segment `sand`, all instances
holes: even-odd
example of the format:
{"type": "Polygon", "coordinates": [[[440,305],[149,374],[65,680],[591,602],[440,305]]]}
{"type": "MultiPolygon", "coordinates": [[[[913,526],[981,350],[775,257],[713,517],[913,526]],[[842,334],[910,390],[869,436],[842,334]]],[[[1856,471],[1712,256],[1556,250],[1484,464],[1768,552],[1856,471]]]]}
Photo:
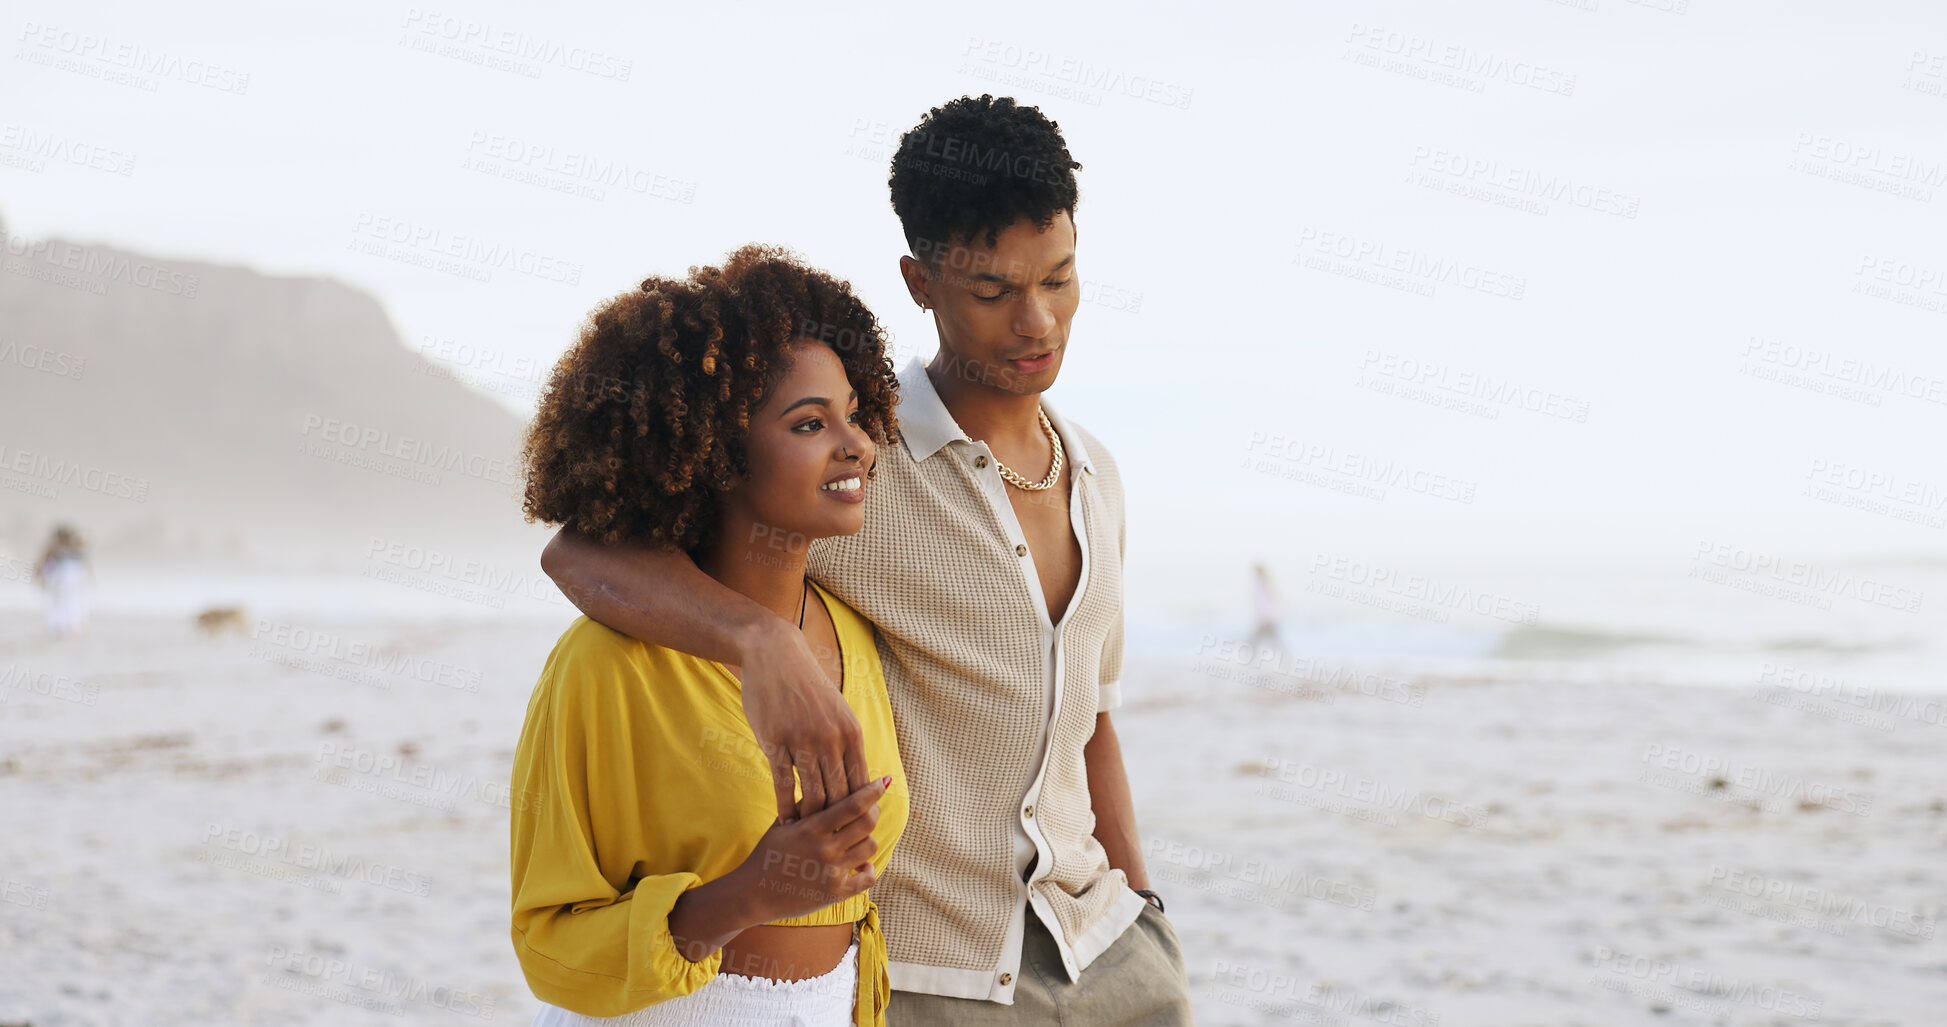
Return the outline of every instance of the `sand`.
{"type": "MultiPolygon", "coordinates": [[[[1118,722],[1153,878],[1182,937],[1201,1024],[1589,1025],[1606,1024],[1941,1024],[1947,1012],[1947,952],[1934,929],[1947,889],[1947,715],[1926,701],[1873,713],[1790,687],[1707,688],[1560,663],[1284,666],[1251,672],[1205,654],[1160,652],[1132,658],[1118,722]]],[[[103,615],[83,640],[48,644],[23,613],[0,622],[0,1024],[67,1025],[466,1023],[527,1024],[536,1010],[508,944],[507,774],[529,690],[568,613],[506,618],[469,611],[467,618],[252,619],[247,634],[205,639],[182,617],[103,615]]]]}

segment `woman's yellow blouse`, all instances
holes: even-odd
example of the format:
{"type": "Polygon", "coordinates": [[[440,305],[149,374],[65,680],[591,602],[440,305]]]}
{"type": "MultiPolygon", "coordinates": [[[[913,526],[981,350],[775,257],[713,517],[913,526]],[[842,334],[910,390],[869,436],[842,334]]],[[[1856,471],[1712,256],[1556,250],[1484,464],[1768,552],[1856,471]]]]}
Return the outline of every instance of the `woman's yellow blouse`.
{"type": "MultiPolygon", "coordinates": [[[[589,1016],[617,1016],[696,991],[718,973],[722,952],[692,963],[675,947],[666,918],[683,892],[737,868],[777,817],[770,767],[743,713],[740,682],[721,664],[639,641],[582,616],[564,632],[548,660],[528,706],[511,776],[512,941],[523,972],[537,999],[589,1016]]],[[[844,668],[841,690],[859,720],[870,775],[893,777],[873,833],[878,846],[871,862],[882,875],[907,820],[909,798],[871,622],[819,588],[835,626],[844,668]]],[[[884,939],[868,892],[810,914],[772,922],[780,925],[859,924],[857,1026],[880,1027],[890,995],[884,939]]]]}

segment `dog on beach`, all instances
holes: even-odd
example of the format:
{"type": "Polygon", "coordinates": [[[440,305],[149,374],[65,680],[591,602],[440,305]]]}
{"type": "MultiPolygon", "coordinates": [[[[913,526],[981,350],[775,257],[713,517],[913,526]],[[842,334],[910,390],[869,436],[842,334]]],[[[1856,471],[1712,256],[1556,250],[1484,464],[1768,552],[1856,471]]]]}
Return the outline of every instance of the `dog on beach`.
{"type": "Polygon", "coordinates": [[[227,631],[233,631],[240,635],[247,633],[248,627],[246,612],[242,607],[207,608],[196,616],[196,625],[206,636],[216,637],[227,631]]]}

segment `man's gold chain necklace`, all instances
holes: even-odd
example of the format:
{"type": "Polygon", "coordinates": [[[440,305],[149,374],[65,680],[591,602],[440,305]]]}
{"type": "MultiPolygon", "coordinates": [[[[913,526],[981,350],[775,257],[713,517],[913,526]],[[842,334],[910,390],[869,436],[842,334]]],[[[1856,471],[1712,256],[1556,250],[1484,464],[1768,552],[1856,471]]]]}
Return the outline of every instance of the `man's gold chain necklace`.
{"type": "MultiPolygon", "coordinates": [[[[1053,457],[1052,466],[1046,477],[1040,482],[1029,481],[1007,466],[996,456],[994,461],[1003,479],[1018,488],[1029,491],[1039,491],[1051,488],[1059,478],[1064,462],[1064,453],[1061,441],[1044,410],[1038,409],[1039,422],[1052,445],[1053,457]]],[[[962,429],[962,439],[971,443],[975,441],[962,429]]]]}

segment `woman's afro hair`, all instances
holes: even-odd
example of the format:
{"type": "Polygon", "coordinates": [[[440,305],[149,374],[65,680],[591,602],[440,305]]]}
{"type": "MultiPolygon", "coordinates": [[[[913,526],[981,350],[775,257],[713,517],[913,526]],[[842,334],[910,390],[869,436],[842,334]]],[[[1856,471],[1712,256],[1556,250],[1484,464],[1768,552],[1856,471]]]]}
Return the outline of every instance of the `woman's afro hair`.
{"type": "Polygon", "coordinates": [[[748,472],[746,446],[750,419],[789,368],[791,342],[809,337],[835,350],[858,396],[860,425],[881,446],[896,434],[896,382],[880,323],[847,283],[806,265],[787,250],[750,243],[730,255],[721,266],[691,267],[687,278],[649,277],[636,289],[606,300],[583,321],[579,338],[553,369],[523,446],[525,520],[554,523],[602,544],[639,543],[694,553],[713,540],[722,493],[748,472]]]}

